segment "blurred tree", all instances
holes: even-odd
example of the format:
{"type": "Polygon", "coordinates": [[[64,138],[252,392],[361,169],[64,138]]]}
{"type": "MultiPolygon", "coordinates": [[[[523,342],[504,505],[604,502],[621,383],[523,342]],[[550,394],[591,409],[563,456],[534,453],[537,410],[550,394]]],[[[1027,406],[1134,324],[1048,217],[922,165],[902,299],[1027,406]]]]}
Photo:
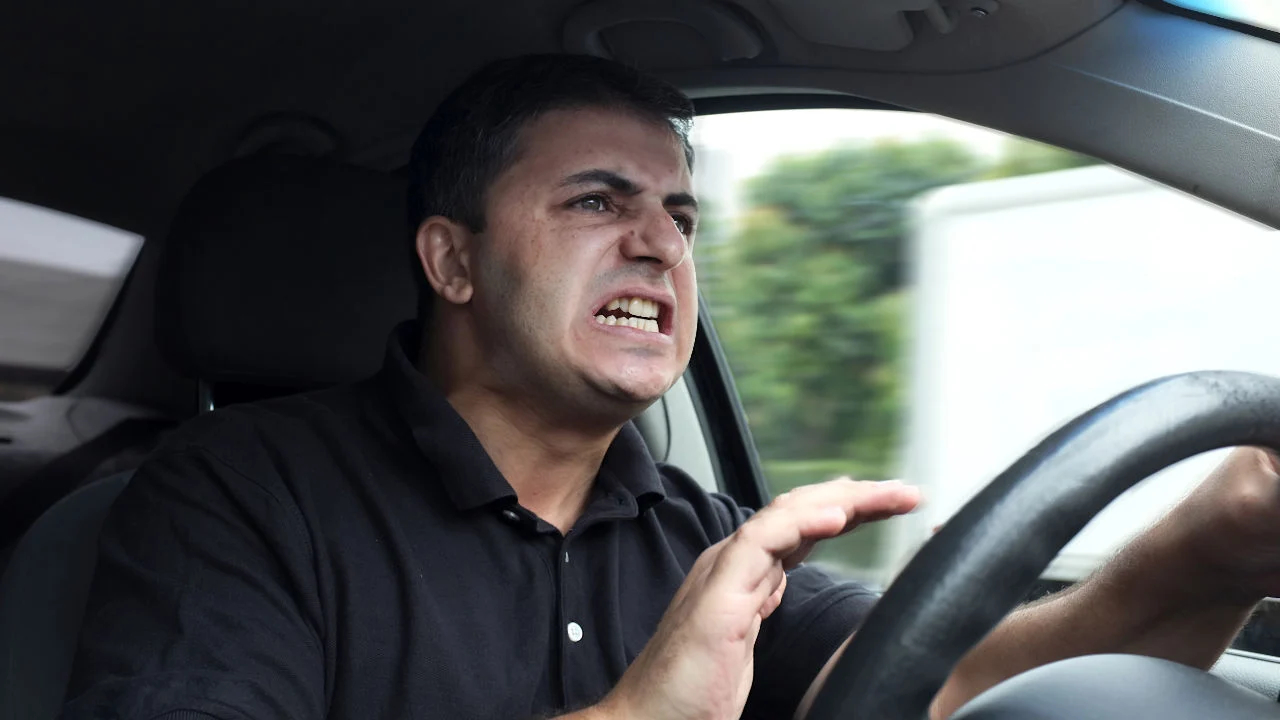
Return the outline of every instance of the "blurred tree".
{"type": "Polygon", "coordinates": [[[981,179],[994,179],[1033,174],[1098,164],[1100,162],[1092,157],[1075,153],[1053,146],[1021,139],[1010,138],[1004,142],[1000,158],[986,171],[981,175],[981,179]]]}
{"type": "Polygon", "coordinates": [[[728,241],[698,243],[704,293],[711,304],[761,455],[766,458],[857,458],[852,471],[871,477],[886,477],[896,457],[903,392],[900,364],[905,302],[901,287],[908,202],[924,191],[976,177],[984,165],[961,144],[936,140],[918,143],[883,142],[839,147],[813,156],[784,158],[747,184],[748,207],[728,241]]]}
{"type": "Polygon", "coordinates": [[[1092,164],[1092,159],[1027,141],[1010,141],[996,159],[980,157],[958,142],[937,139],[917,142],[888,141],[839,146],[816,155],[781,158],[744,187],[748,209],[730,226],[706,212],[696,247],[701,285],[714,315],[761,456],[767,460],[814,461],[840,458],[849,472],[868,479],[890,478],[896,471],[905,403],[905,330],[908,295],[904,288],[904,248],[911,202],[922,193],[945,185],[1092,164]]]}

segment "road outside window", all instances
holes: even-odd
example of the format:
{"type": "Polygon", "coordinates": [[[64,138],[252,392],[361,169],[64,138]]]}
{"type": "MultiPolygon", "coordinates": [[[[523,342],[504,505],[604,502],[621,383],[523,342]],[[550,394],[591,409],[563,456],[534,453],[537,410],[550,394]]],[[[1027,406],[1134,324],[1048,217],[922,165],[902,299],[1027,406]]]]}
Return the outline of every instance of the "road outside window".
{"type": "Polygon", "coordinates": [[[141,236],[59,212],[0,197],[0,401],[22,400],[49,392],[68,374],[89,346],[142,245],[141,236]]]}

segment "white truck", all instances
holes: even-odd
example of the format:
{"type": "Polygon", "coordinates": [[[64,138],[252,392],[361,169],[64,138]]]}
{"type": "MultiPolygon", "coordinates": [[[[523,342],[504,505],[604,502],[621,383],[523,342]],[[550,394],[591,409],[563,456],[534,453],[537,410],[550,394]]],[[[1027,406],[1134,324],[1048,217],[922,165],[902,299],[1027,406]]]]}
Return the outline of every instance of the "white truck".
{"type": "MultiPolygon", "coordinates": [[[[895,570],[972,495],[1060,424],[1130,387],[1165,375],[1203,369],[1229,369],[1280,375],[1279,285],[1280,235],[1275,230],[1107,165],[946,187],[921,198],[915,207],[912,251],[914,298],[906,477],[924,488],[928,502],[921,512],[894,526],[887,565],[895,570]]],[[[1134,534],[1155,520],[1211,469],[1223,453],[1218,451],[1189,459],[1152,478],[1117,500],[1064,549],[1045,577],[1070,581],[1082,578],[1134,534]]]]}

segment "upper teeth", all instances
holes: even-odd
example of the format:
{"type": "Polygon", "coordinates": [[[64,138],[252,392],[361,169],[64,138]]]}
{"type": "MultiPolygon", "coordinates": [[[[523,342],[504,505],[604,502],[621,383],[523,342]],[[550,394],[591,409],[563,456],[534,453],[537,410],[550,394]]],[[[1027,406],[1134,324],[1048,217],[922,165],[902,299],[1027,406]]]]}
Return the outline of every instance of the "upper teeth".
{"type": "Polygon", "coordinates": [[[659,306],[657,302],[636,297],[638,298],[619,298],[611,301],[604,307],[605,311],[618,310],[637,317],[657,319],[659,315],[659,306]]]}

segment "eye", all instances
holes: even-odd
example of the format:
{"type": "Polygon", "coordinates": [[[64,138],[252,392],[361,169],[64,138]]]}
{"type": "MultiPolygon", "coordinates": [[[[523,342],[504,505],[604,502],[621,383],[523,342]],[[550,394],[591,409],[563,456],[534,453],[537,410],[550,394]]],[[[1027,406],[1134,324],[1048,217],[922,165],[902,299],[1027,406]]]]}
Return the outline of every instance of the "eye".
{"type": "Polygon", "coordinates": [[[694,229],[694,224],[691,218],[685,215],[680,214],[676,214],[671,216],[674,223],[680,233],[687,238],[691,235],[694,229]]]}
{"type": "Polygon", "coordinates": [[[591,213],[597,213],[606,212],[611,209],[611,204],[608,198],[599,194],[590,194],[574,200],[571,204],[575,207],[591,213]]]}

